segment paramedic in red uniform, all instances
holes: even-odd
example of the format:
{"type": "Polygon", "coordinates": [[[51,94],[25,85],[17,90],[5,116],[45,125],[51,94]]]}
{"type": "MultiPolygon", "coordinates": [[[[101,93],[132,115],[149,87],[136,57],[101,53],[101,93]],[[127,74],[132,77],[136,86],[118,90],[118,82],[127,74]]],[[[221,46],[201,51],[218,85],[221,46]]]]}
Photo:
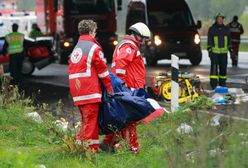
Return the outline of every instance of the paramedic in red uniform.
{"type": "Polygon", "coordinates": [[[70,56],[69,65],[69,82],[70,92],[74,101],[74,105],[78,107],[81,114],[82,120],[82,126],[76,136],[77,144],[81,145],[82,144],[90,149],[88,150],[97,151],[99,147],[98,122],[98,117],[99,105],[101,101],[102,93],[100,84],[100,80],[101,80],[109,95],[113,95],[113,90],[111,85],[111,81],[108,70],[107,66],[104,60],[104,57],[101,46],[99,44],[95,39],[97,25],[94,21],[90,20],[82,20],[78,25],[78,29],[80,36],[77,44],[73,50],[70,56]]]}
{"type": "MultiPolygon", "coordinates": [[[[112,72],[122,79],[126,84],[130,88],[144,88],[146,81],[146,74],[145,67],[140,51],[140,44],[145,42],[150,39],[151,35],[149,28],[143,23],[140,22],[133,25],[128,29],[128,34],[120,42],[116,48],[113,55],[112,68],[112,72]]],[[[102,150],[114,151],[114,147],[118,142],[121,136],[128,144],[131,152],[135,153],[139,153],[139,147],[138,138],[136,130],[136,123],[129,123],[126,128],[122,129],[119,133],[112,133],[106,136],[100,146],[102,150]]]]}

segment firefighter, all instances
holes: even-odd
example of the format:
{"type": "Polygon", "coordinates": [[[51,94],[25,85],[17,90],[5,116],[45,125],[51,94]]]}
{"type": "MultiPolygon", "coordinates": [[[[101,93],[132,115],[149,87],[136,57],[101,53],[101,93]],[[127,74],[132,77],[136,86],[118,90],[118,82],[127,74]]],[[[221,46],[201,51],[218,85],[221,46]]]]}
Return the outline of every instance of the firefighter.
{"type": "Polygon", "coordinates": [[[97,151],[99,147],[98,122],[98,115],[99,105],[101,101],[102,94],[100,82],[101,80],[109,95],[113,95],[113,90],[111,85],[111,81],[108,70],[107,66],[104,60],[104,55],[101,48],[100,44],[96,41],[95,37],[96,33],[97,25],[94,21],[90,20],[81,20],[78,25],[78,29],[80,36],[78,42],[72,52],[70,56],[69,65],[69,82],[70,92],[72,96],[75,106],[77,106],[81,114],[82,120],[82,126],[76,136],[76,141],[78,145],[83,145],[92,151],[97,151]]]}
{"type": "MultiPolygon", "coordinates": [[[[144,88],[146,81],[145,66],[141,55],[140,48],[140,44],[144,43],[151,38],[151,34],[149,28],[143,23],[139,22],[131,26],[128,30],[128,34],[121,40],[119,44],[116,48],[113,55],[112,67],[111,71],[123,80],[129,88],[144,88]]],[[[130,150],[134,153],[138,153],[140,149],[138,141],[138,136],[136,130],[136,123],[129,123],[126,128],[122,129],[119,133],[112,133],[106,136],[100,146],[102,150],[114,151],[114,147],[118,144],[121,136],[129,145],[130,150]]]]}
{"type": "Polygon", "coordinates": [[[238,16],[234,16],[232,21],[228,24],[228,26],[230,30],[231,36],[231,40],[233,51],[232,56],[231,54],[232,64],[233,67],[237,67],[238,65],[238,54],[239,50],[240,38],[241,34],[245,33],[244,32],[242,24],[241,25],[238,21],[238,16]]]}
{"type": "Polygon", "coordinates": [[[232,50],[230,38],[230,32],[228,27],[224,25],[224,16],[220,13],[216,15],[215,19],[215,23],[209,28],[208,33],[208,48],[209,56],[211,61],[210,80],[210,84],[213,90],[214,89],[215,89],[217,85],[223,86],[227,85],[226,84],[227,75],[226,77],[227,68],[227,57],[228,49],[232,54],[232,50]]]}
{"type": "Polygon", "coordinates": [[[24,34],[18,32],[18,26],[15,22],[12,26],[12,30],[13,32],[6,35],[5,38],[6,43],[5,44],[5,48],[7,48],[7,52],[8,52],[10,56],[9,67],[11,77],[13,78],[11,82],[13,84],[21,85],[22,81],[22,76],[21,72],[22,68],[22,64],[24,57],[23,53],[24,49],[24,34]]]}

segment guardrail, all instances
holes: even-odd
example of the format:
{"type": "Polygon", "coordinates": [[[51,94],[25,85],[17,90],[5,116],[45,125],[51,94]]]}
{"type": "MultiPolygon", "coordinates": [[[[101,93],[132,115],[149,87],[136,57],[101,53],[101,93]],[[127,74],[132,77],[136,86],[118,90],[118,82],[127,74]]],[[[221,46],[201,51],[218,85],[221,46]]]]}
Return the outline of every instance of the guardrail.
{"type": "MultiPolygon", "coordinates": [[[[241,43],[248,43],[248,36],[241,36],[241,43]]],[[[207,42],[207,36],[201,36],[201,41],[203,42],[207,42]]]]}

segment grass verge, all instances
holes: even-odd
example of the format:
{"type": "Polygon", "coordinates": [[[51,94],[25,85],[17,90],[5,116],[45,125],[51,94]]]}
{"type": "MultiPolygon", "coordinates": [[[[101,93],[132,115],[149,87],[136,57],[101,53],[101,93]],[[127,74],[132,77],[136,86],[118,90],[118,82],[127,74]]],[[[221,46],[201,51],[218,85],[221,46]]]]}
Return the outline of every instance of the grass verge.
{"type": "Polygon", "coordinates": [[[56,128],[53,117],[49,115],[50,113],[42,110],[43,123],[38,123],[26,117],[26,113],[34,110],[30,105],[30,101],[24,100],[20,97],[17,99],[11,99],[0,104],[0,167],[3,168],[15,167],[19,168],[40,167],[43,165],[48,168],[88,167],[113,168],[120,167],[139,168],[182,167],[199,167],[203,168],[216,167],[240,167],[248,167],[247,159],[248,155],[247,151],[248,149],[248,126],[246,122],[235,121],[230,118],[220,118],[220,126],[214,127],[209,124],[213,116],[205,114],[198,113],[198,109],[205,109],[212,105],[205,97],[199,99],[194,102],[189,103],[181,107],[178,113],[164,115],[160,120],[156,120],[149,124],[141,125],[138,126],[139,140],[141,147],[141,153],[137,155],[130,154],[126,144],[122,142],[123,148],[115,153],[111,154],[100,152],[96,154],[85,155],[84,152],[67,150],[63,146],[65,145],[63,141],[65,134],[56,128]],[[176,131],[182,122],[191,126],[193,131],[189,133],[180,133],[176,131]]]}

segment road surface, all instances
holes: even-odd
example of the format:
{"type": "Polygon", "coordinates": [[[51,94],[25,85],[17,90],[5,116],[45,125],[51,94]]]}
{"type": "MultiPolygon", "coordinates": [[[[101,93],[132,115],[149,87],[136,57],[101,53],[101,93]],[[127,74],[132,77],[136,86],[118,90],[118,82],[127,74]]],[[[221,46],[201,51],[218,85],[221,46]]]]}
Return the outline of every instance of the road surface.
{"type": "MultiPolygon", "coordinates": [[[[27,95],[32,96],[36,102],[41,103],[46,102],[44,103],[53,104],[59,101],[60,98],[65,105],[63,106],[65,111],[70,112],[73,106],[71,100],[69,93],[68,84],[68,75],[67,73],[68,65],[52,64],[47,67],[41,70],[42,71],[35,70],[34,74],[31,77],[25,78],[25,86],[27,95]]],[[[228,78],[227,82],[229,87],[241,87],[245,90],[247,90],[246,80],[248,76],[248,52],[240,52],[240,60],[239,67],[235,68],[231,67],[231,61],[229,58],[228,69],[228,78]]],[[[192,72],[197,74],[204,85],[204,89],[209,89],[209,72],[210,62],[207,53],[207,51],[203,51],[203,58],[201,64],[198,66],[191,66],[189,60],[180,60],[179,64],[180,68],[180,71],[187,72],[192,72]]],[[[247,105],[233,106],[219,106],[219,110],[216,112],[233,114],[236,116],[248,118],[247,105]]],[[[147,73],[147,77],[146,75],[148,85],[149,87],[149,80],[151,76],[170,70],[170,60],[161,60],[156,67],[146,67],[147,73]]]]}

